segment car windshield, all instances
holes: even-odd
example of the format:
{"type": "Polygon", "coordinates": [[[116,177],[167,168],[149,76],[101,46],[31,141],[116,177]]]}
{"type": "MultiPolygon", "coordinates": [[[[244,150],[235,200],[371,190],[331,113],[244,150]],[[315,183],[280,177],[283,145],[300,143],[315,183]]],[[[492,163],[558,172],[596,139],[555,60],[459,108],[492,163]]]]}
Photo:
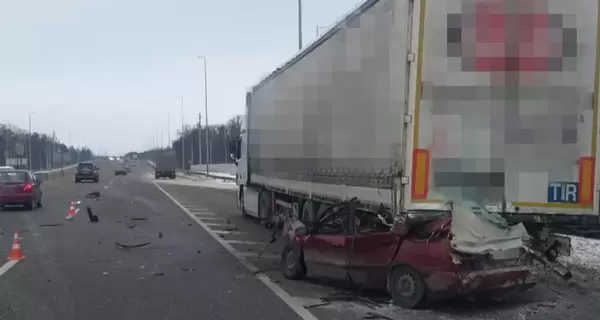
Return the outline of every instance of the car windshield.
{"type": "Polygon", "coordinates": [[[27,174],[24,172],[15,172],[3,171],[5,172],[0,172],[0,184],[18,184],[25,183],[27,180],[27,174]]]}
{"type": "Polygon", "coordinates": [[[463,196],[459,196],[438,190],[436,190],[431,193],[436,195],[436,198],[441,199],[445,202],[447,210],[451,210],[452,205],[460,205],[464,207],[468,207],[474,213],[481,218],[484,219],[501,228],[505,228],[509,225],[501,213],[501,209],[502,205],[497,203],[497,201],[486,200],[482,199],[475,199],[463,196]]]}

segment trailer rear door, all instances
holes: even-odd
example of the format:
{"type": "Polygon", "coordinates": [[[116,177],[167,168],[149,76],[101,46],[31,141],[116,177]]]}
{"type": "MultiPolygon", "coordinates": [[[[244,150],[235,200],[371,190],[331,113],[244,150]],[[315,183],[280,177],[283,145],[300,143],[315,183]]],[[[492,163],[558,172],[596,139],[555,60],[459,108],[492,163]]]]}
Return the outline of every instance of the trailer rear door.
{"type": "Polygon", "coordinates": [[[447,198],[477,200],[492,210],[498,210],[505,198],[508,211],[551,213],[594,214],[597,138],[598,39],[598,0],[546,0],[524,1],[494,0],[415,1],[415,14],[420,18],[413,39],[418,41],[414,97],[411,108],[414,113],[414,135],[408,143],[414,157],[407,157],[407,166],[413,170],[410,186],[405,190],[409,195],[409,207],[429,206],[441,203],[447,198]]]}

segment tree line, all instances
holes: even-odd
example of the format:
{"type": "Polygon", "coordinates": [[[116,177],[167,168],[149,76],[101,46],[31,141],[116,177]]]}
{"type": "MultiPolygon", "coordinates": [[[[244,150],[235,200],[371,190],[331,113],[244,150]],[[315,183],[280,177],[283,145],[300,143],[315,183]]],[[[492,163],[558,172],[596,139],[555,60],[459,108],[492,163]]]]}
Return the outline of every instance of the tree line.
{"type": "Polygon", "coordinates": [[[92,151],[88,148],[77,148],[67,145],[48,135],[35,132],[31,134],[31,139],[28,132],[10,124],[0,124],[0,151],[3,151],[4,156],[0,156],[0,166],[10,165],[16,168],[27,169],[29,166],[27,161],[31,160],[32,170],[45,170],[67,166],[82,161],[91,160],[94,156],[92,151]],[[31,149],[31,157],[28,151],[31,149]],[[31,141],[31,148],[28,146],[31,141]]]}
{"type": "MultiPolygon", "coordinates": [[[[200,137],[198,134],[198,127],[187,125],[183,129],[177,131],[177,138],[172,142],[171,146],[176,156],[179,166],[181,166],[182,160],[182,144],[183,142],[184,154],[183,159],[186,165],[186,169],[189,169],[191,164],[197,165],[207,163],[206,140],[207,133],[209,140],[209,163],[213,164],[224,163],[230,163],[229,154],[229,145],[231,141],[235,141],[239,138],[241,129],[242,116],[234,116],[224,124],[202,126],[200,132],[200,137]],[[199,151],[199,145],[201,146],[199,151]]],[[[140,158],[152,160],[156,158],[156,154],[165,150],[158,148],[138,153],[140,158]]]]}

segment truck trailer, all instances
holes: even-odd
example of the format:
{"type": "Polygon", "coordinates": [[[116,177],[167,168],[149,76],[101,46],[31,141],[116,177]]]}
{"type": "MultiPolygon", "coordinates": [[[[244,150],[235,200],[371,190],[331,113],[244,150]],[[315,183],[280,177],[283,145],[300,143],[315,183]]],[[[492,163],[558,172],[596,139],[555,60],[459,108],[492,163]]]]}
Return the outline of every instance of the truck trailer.
{"type": "Polygon", "coordinates": [[[525,226],[546,259],[570,252],[569,238],[552,235],[562,228],[596,228],[598,224],[597,162],[598,134],[598,22],[599,6],[596,0],[563,1],[473,0],[368,0],[361,5],[309,46],[257,84],[246,95],[246,111],[240,139],[232,149],[237,164],[238,206],[243,213],[262,219],[267,226],[272,226],[280,212],[292,212],[293,218],[308,224],[318,223],[331,208],[352,199],[357,212],[386,212],[396,219],[401,216],[429,216],[451,211],[452,203],[477,203],[474,213],[499,214],[513,226],[525,226]]]}

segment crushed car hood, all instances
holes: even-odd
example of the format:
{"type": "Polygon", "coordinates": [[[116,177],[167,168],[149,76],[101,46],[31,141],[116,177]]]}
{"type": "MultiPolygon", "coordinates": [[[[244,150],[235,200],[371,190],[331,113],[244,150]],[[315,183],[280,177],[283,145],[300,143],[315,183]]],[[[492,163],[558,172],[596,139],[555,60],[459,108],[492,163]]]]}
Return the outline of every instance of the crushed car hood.
{"type": "Polygon", "coordinates": [[[489,212],[484,208],[473,202],[466,201],[462,203],[454,204],[452,212],[452,217],[451,232],[453,236],[451,240],[451,245],[453,249],[459,252],[478,255],[489,254],[498,259],[509,259],[518,256],[525,243],[530,237],[523,224],[520,223],[513,226],[509,226],[505,219],[498,214],[489,212]]]}

